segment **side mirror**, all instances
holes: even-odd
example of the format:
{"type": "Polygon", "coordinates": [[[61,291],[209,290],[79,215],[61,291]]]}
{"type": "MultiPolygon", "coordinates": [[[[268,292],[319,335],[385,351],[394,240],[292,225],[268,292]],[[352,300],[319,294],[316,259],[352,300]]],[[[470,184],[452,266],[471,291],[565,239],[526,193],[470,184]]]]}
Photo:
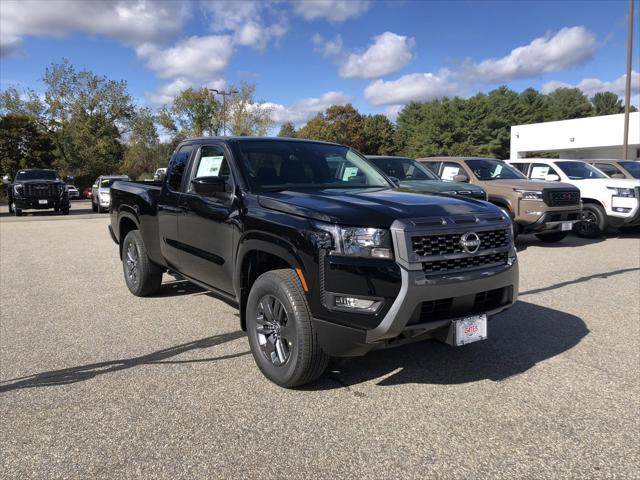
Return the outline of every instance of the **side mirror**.
{"type": "Polygon", "coordinates": [[[206,177],[200,177],[192,180],[191,182],[194,192],[200,195],[212,197],[219,196],[219,194],[224,193],[226,189],[226,182],[224,178],[216,176],[210,176],[206,177]]]}
{"type": "Polygon", "coordinates": [[[389,176],[388,178],[394,186],[394,187],[398,187],[400,185],[400,181],[399,178],[393,176],[389,176]]]}
{"type": "Polygon", "coordinates": [[[469,178],[467,175],[463,174],[459,174],[453,176],[452,180],[456,182],[460,182],[465,183],[469,182],[469,178]]]}
{"type": "Polygon", "coordinates": [[[560,177],[558,175],[554,174],[549,174],[544,178],[548,181],[560,181],[560,177]]]}
{"type": "Polygon", "coordinates": [[[4,175],[2,178],[2,183],[6,185],[9,185],[11,182],[9,175],[4,175]]]}
{"type": "Polygon", "coordinates": [[[626,177],[623,174],[619,173],[615,173],[610,176],[612,178],[619,179],[623,179],[626,177]]]}

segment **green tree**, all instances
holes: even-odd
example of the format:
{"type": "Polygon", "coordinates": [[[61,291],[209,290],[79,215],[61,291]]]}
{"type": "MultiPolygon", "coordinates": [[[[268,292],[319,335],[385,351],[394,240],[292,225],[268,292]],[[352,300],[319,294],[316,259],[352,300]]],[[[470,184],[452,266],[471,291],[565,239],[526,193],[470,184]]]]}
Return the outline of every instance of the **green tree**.
{"type": "Polygon", "coordinates": [[[14,177],[17,170],[24,168],[51,168],[55,159],[54,146],[47,134],[43,132],[33,120],[28,115],[11,113],[0,117],[0,173],[14,177]]]}
{"type": "Polygon", "coordinates": [[[396,148],[394,140],[395,134],[395,130],[393,125],[385,115],[378,114],[376,115],[368,115],[364,117],[364,131],[363,133],[365,146],[363,151],[368,154],[373,155],[391,155],[396,152],[396,148]]]}
{"type": "Polygon", "coordinates": [[[153,116],[150,110],[145,108],[138,111],[131,125],[131,131],[125,148],[124,157],[119,169],[121,173],[126,174],[133,178],[140,178],[143,176],[149,176],[164,163],[159,146],[159,140],[153,116]]]}
{"type": "Polygon", "coordinates": [[[197,89],[189,88],[180,92],[174,99],[171,105],[162,107],[159,113],[158,120],[161,126],[166,130],[176,139],[183,139],[188,137],[213,136],[220,134],[222,130],[222,106],[215,97],[214,93],[205,88],[197,89]]]}
{"type": "Polygon", "coordinates": [[[594,108],[595,115],[606,115],[624,113],[624,107],[620,98],[615,93],[609,92],[598,92],[590,100],[594,108]]]}
{"type": "Polygon", "coordinates": [[[547,95],[547,107],[549,116],[547,120],[563,120],[593,116],[594,108],[582,91],[576,88],[560,88],[547,95]]]}
{"type": "Polygon", "coordinates": [[[295,128],[295,125],[291,122],[286,122],[282,124],[278,134],[278,137],[288,137],[293,138],[297,136],[297,132],[295,128]]]}
{"type": "Polygon", "coordinates": [[[245,135],[258,135],[262,136],[266,135],[273,124],[271,117],[272,110],[261,102],[257,102],[254,97],[256,84],[242,83],[238,89],[232,88],[230,90],[236,90],[238,93],[231,95],[227,103],[227,127],[231,134],[236,136],[245,135]]]}
{"type": "Polygon", "coordinates": [[[296,135],[299,138],[315,140],[334,141],[330,138],[331,134],[329,125],[325,118],[323,113],[319,113],[298,131],[296,135]]]}

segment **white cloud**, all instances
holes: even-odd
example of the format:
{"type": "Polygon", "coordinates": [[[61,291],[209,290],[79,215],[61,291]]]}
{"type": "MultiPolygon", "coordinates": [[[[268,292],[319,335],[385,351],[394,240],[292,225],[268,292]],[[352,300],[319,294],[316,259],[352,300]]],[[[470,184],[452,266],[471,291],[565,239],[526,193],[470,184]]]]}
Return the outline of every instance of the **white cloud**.
{"type": "Polygon", "coordinates": [[[475,78],[486,83],[493,83],[507,81],[515,79],[535,77],[545,73],[565,70],[583,64],[592,57],[597,46],[595,35],[582,26],[564,27],[554,35],[549,34],[535,39],[527,45],[515,48],[507,56],[497,59],[489,59],[476,64],[469,61],[462,72],[465,76],[475,78]]]}
{"type": "Polygon", "coordinates": [[[182,91],[191,87],[198,88],[207,87],[205,88],[224,89],[226,86],[226,82],[221,78],[213,80],[203,84],[194,82],[186,78],[181,77],[175,79],[172,81],[157,88],[154,92],[147,95],[147,97],[151,104],[155,106],[161,106],[170,104],[177,95],[182,91]]]}
{"type": "Polygon", "coordinates": [[[180,77],[203,81],[218,77],[223,73],[229,62],[233,53],[233,47],[232,38],[227,35],[212,35],[200,37],[195,36],[182,40],[172,47],[166,49],[162,49],[152,44],[144,44],[137,48],[138,55],[147,60],[146,67],[156,72],[158,77],[163,78],[180,77]]]}
{"type": "Polygon", "coordinates": [[[352,53],[347,56],[340,69],[340,77],[350,79],[354,78],[363,79],[369,79],[376,78],[393,73],[405,66],[411,61],[412,57],[411,51],[415,44],[414,39],[409,37],[400,35],[390,32],[385,32],[373,38],[374,42],[367,50],[360,54],[356,53],[352,53]]]}
{"type": "Polygon", "coordinates": [[[260,104],[260,107],[270,109],[272,114],[272,118],[275,124],[281,124],[287,122],[291,122],[298,126],[300,126],[308,121],[316,115],[333,105],[343,105],[350,102],[352,98],[342,92],[336,91],[331,91],[323,94],[319,97],[315,98],[307,98],[286,106],[285,105],[268,102],[260,104]]]}
{"type": "Polygon", "coordinates": [[[217,33],[231,32],[235,44],[249,46],[258,50],[264,50],[270,41],[277,41],[285,35],[288,29],[286,17],[283,11],[274,9],[270,3],[259,1],[247,1],[219,0],[203,3],[204,7],[212,16],[211,30],[217,33]],[[265,21],[269,17],[275,17],[273,23],[267,25],[265,21]]]}
{"type": "Polygon", "coordinates": [[[343,53],[343,44],[342,39],[340,34],[336,35],[333,40],[329,40],[325,41],[323,37],[319,34],[315,33],[312,38],[312,41],[316,47],[316,51],[320,52],[324,56],[339,61],[343,53]]]}
{"type": "Polygon", "coordinates": [[[365,0],[292,0],[292,5],[295,13],[301,16],[306,20],[326,19],[331,22],[342,22],[350,18],[359,16],[369,10],[370,2],[365,0]]]}
{"type": "Polygon", "coordinates": [[[428,101],[439,98],[460,95],[461,91],[459,86],[450,80],[450,72],[446,70],[442,70],[436,74],[430,73],[417,73],[405,75],[396,80],[384,81],[379,79],[371,83],[365,88],[364,95],[365,99],[372,105],[402,105],[412,101],[428,101]]]}
{"type": "MultiPolygon", "coordinates": [[[[548,94],[560,88],[578,88],[590,98],[597,93],[602,92],[612,92],[616,94],[624,100],[626,84],[626,73],[621,76],[611,81],[606,81],[595,78],[587,78],[574,85],[568,83],[557,81],[551,81],[542,85],[541,89],[542,93],[548,94]]],[[[634,105],[640,105],[640,73],[636,71],[632,71],[631,76],[631,97],[630,102],[634,105]]]]}
{"type": "Polygon", "coordinates": [[[384,114],[390,121],[395,122],[400,112],[404,106],[405,105],[390,105],[385,109],[384,114]]]}
{"type": "Polygon", "coordinates": [[[3,0],[0,18],[0,47],[3,55],[18,50],[24,36],[60,37],[71,32],[81,32],[94,35],[104,35],[118,40],[128,45],[136,45],[143,42],[156,42],[180,32],[186,13],[185,4],[169,1],[121,0],[85,1],[64,0],[58,1],[37,1],[29,0],[17,1],[3,0]]]}

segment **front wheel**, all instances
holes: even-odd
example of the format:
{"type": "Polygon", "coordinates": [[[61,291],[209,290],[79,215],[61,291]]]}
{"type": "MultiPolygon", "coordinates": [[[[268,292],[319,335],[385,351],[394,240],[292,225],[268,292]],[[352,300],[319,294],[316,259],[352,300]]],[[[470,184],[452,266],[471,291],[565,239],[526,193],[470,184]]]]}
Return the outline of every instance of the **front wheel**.
{"type": "Polygon", "coordinates": [[[606,213],[602,207],[597,204],[589,203],[583,205],[581,221],[574,224],[574,232],[579,236],[586,238],[597,238],[603,235],[607,227],[607,220],[606,213]]]}
{"type": "Polygon", "coordinates": [[[569,232],[565,231],[559,231],[561,232],[556,232],[544,233],[536,234],[536,237],[541,241],[547,243],[552,243],[557,242],[562,240],[568,236],[569,232]]]}
{"type": "Polygon", "coordinates": [[[298,277],[294,271],[289,269],[281,269],[267,272],[260,276],[252,286],[247,303],[247,327],[249,342],[254,359],[259,368],[268,379],[286,389],[310,383],[320,377],[326,370],[329,358],[321,349],[316,332],[312,323],[312,317],[298,277]]]}
{"type": "Polygon", "coordinates": [[[97,212],[98,210],[97,206],[96,205],[93,201],[92,199],[92,208],[93,212],[97,212]]]}
{"type": "Polygon", "coordinates": [[[68,206],[67,208],[63,208],[61,209],[61,213],[64,215],[69,215],[70,209],[68,206]]]}
{"type": "Polygon", "coordinates": [[[138,230],[132,230],[126,236],[123,242],[122,249],[122,261],[125,280],[130,292],[137,296],[148,296],[157,292],[160,288],[162,280],[162,272],[152,263],[148,257],[145,245],[138,230]]]}

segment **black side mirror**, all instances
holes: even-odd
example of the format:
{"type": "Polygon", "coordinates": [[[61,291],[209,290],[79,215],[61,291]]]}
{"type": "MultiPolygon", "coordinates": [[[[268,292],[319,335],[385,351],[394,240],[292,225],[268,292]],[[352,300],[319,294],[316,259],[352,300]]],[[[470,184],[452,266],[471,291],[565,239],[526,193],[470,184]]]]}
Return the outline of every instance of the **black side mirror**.
{"type": "Polygon", "coordinates": [[[394,186],[394,187],[398,187],[400,185],[400,181],[399,178],[393,176],[389,176],[388,178],[394,186]]]}
{"type": "Polygon", "coordinates": [[[192,180],[191,182],[194,192],[200,195],[212,197],[218,196],[226,191],[226,182],[224,178],[216,176],[210,176],[206,177],[200,177],[192,180]]]}
{"type": "Polygon", "coordinates": [[[467,175],[463,174],[460,174],[453,176],[452,180],[456,182],[462,182],[464,183],[469,182],[469,178],[467,175]]]}

